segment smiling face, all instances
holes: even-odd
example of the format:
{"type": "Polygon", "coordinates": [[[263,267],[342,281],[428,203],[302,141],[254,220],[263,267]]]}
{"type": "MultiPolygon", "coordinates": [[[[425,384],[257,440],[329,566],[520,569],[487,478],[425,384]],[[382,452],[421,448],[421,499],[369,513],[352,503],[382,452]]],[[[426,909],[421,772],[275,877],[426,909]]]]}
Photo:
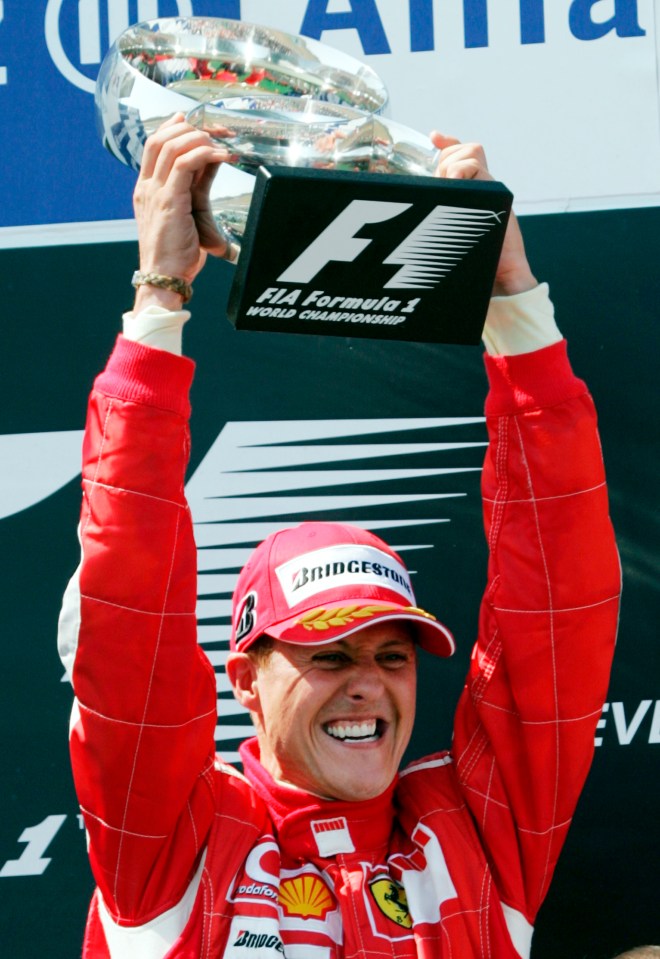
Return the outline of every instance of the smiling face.
{"type": "Polygon", "coordinates": [[[412,732],[415,710],[416,680],[416,650],[406,624],[391,620],[367,627],[347,639],[319,646],[299,645],[276,641],[269,655],[257,661],[244,653],[232,654],[226,666],[237,697],[252,713],[259,741],[262,764],[274,778],[326,798],[345,800],[363,800],[379,795],[390,785],[397,771],[412,732]]]}

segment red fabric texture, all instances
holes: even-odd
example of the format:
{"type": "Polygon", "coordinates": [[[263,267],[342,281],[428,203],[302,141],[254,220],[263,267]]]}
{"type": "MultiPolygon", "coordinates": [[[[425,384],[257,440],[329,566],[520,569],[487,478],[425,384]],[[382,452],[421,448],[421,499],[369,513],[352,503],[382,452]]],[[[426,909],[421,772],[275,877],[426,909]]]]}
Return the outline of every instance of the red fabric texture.
{"type": "MultiPolygon", "coordinates": [[[[364,804],[333,804],[288,793],[259,772],[253,752],[246,768],[255,785],[215,760],[216,676],[196,641],[196,552],[183,486],[189,439],[185,414],[192,366],[187,360],[121,340],[92,393],[84,448],[80,617],[73,681],[80,712],[72,729],[71,748],[76,788],[90,838],[90,857],[99,892],[115,923],[140,929],[180,901],[205,855],[201,883],[192,914],[167,953],[168,959],[294,954],[355,957],[514,959],[520,956],[509,935],[502,903],[532,923],[545,894],[592,757],[594,732],[606,691],[617,623],[619,566],[608,514],[604,476],[591,399],[569,369],[563,344],[518,357],[486,359],[493,388],[486,407],[490,443],[483,474],[484,517],[491,559],[469,675],[456,714],[452,752],[425,758],[400,775],[394,793],[364,804]],[[324,856],[318,847],[319,830],[349,838],[355,849],[324,856]]],[[[96,899],[92,902],[84,955],[90,959],[109,959],[96,899]]]]}

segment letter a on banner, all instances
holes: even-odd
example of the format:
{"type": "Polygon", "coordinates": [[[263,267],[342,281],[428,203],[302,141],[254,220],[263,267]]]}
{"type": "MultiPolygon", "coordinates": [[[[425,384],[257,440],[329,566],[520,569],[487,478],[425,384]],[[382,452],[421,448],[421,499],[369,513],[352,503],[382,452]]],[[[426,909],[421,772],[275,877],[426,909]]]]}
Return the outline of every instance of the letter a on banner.
{"type": "Polygon", "coordinates": [[[328,12],[329,0],[309,0],[300,33],[320,41],[323,32],[327,30],[357,30],[365,54],[379,54],[392,53],[389,45],[376,4],[375,0],[349,0],[351,11],[332,13],[328,12]]]}
{"type": "Polygon", "coordinates": [[[614,6],[615,10],[614,14],[610,19],[600,22],[594,22],[591,15],[592,9],[603,0],[573,0],[569,13],[569,23],[571,31],[576,38],[585,41],[599,39],[614,29],[619,37],[627,37],[644,36],[647,32],[639,25],[637,0],[615,0],[614,6]]]}

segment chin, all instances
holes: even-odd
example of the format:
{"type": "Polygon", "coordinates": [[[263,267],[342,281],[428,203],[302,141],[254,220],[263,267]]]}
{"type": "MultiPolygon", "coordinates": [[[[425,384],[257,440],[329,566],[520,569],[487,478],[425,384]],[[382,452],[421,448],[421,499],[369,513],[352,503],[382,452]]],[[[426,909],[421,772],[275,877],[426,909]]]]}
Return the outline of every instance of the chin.
{"type": "Polygon", "coordinates": [[[393,780],[390,778],[389,780],[375,783],[371,780],[367,782],[362,779],[355,782],[345,782],[340,785],[336,783],[331,790],[331,794],[334,799],[341,801],[350,801],[357,802],[372,799],[380,795],[387,790],[393,780]]]}
{"type": "Polygon", "coordinates": [[[332,761],[316,767],[324,774],[320,777],[324,782],[323,795],[342,801],[362,801],[372,799],[384,793],[390,786],[396,776],[398,765],[393,762],[374,762],[374,755],[363,749],[349,751],[340,764],[333,755],[332,761]]]}

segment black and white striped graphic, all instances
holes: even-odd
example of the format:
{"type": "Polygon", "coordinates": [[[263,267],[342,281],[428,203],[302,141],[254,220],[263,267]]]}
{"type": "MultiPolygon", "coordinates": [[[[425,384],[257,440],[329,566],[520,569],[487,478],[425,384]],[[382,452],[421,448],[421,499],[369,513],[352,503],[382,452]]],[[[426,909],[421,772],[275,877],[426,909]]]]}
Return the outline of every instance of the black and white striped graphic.
{"type": "Polygon", "coordinates": [[[500,223],[503,214],[492,211],[443,205],[438,205],[392,253],[384,263],[403,266],[385,285],[387,289],[430,289],[437,285],[495,225],[500,223]]]}

